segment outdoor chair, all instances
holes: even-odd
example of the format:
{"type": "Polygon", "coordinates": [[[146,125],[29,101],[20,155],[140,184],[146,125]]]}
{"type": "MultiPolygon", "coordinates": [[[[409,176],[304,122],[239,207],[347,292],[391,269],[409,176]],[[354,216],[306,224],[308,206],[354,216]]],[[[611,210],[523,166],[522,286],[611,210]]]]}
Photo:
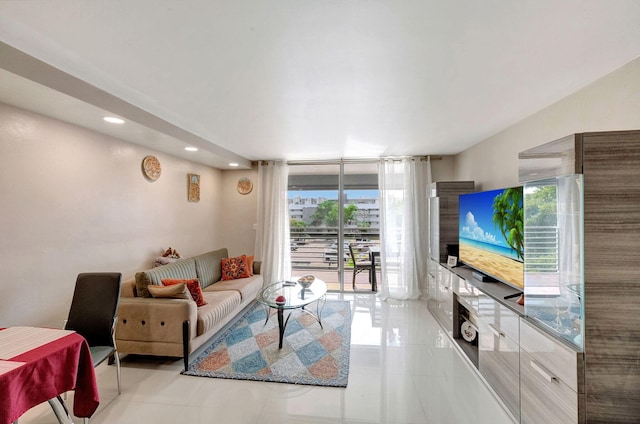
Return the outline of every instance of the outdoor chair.
{"type": "Polygon", "coordinates": [[[352,280],[353,290],[356,291],[356,276],[361,272],[366,270],[369,274],[369,282],[371,282],[371,273],[373,269],[371,260],[359,260],[357,256],[354,252],[354,247],[349,243],[349,251],[351,259],[353,263],[353,275],[352,280]]]}

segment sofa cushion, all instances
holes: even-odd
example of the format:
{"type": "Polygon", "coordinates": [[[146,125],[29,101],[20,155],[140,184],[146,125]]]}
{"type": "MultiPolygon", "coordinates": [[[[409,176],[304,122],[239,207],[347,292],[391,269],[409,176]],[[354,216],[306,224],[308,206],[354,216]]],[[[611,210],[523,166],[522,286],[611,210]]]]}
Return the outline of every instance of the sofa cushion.
{"type": "Polygon", "coordinates": [[[241,295],[243,303],[246,298],[254,298],[263,285],[263,279],[261,275],[255,275],[250,277],[240,279],[220,281],[204,290],[205,294],[209,292],[222,291],[236,291],[241,295]]]}
{"type": "Polygon", "coordinates": [[[226,248],[216,250],[194,257],[197,274],[202,288],[205,288],[220,280],[222,275],[221,268],[221,260],[228,257],[228,252],[226,248]]]}
{"type": "Polygon", "coordinates": [[[224,258],[221,260],[222,272],[222,280],[233,280],[241,278],[245,278],[251,276],[245,255],[240,256],[232,258],[224,258]]]}
{"type": "Polygon", "coordinates": [[[171,264],[165,265],[148,270],[136,273],[136,283],[137,293],[139,297],[150,297],[147,287],[149,284],[162,285],[162,279],[193,279],[198,278],[194,258],[188,258],[171,264]]]}
{"type": "Polygon", "coordinates": [[[214,292],[204,292],[203,295],[207,302],[205,306],[198,308],[197,321],[197,334],[200,335],[212,328],[221,321],[227,318],[241,302],[240,294],[236,291],[216,291],[214,292]]]}
{"type": "Polygon", "coordinates": [[[162,279],[162,284],[165,286],[170,286],[180,284],[185,284],[190,294],[192,299],[195,301],[197,306],[200,307],[206,305],[206,301],[203,297],[202,291],[199,282],[197,278],[195,279],[162,279]]]}
{"type": "Polygon", "coordinates": [[[186,283],[177,284],[168,286],[162,286],[150,285],[146,287],[153,298],[173,298],[193,300],[191,295],[187,288],[186,283]]]}

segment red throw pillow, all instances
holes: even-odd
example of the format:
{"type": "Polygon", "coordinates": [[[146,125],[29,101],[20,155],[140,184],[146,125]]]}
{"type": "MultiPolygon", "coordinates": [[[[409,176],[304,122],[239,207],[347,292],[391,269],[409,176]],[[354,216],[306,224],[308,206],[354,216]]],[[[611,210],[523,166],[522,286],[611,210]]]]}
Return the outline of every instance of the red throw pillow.
{"type": "Polygon", "coordinates": [[[207,303],[204,298],[198,279],[161,279],[163,286],[168,286],[176,284],[185,283],[193,299],[198,307],[206,305],[207,303]]]}
{"type": "Polygon", "coordinates": [[[233,258],[221,258],[222,280],[230,280],[249,277],[252,276],[250,275],[245,255],[233,258]]]}

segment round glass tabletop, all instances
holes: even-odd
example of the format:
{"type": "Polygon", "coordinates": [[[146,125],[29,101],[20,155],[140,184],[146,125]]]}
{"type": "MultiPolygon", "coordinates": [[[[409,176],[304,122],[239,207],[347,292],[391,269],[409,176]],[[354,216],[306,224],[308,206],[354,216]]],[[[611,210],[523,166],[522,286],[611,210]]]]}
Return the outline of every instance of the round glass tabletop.
{"type": "Polygon", "coordinates": [[[282,281],[271,284],[262,289],[258,294],[256,298],[259,302],[273,308],[286,309],[291,309],[303,307],[323,297],[327,291],[327,286],[325,282],[316,277],[306,289],[295,279],[288,281],[282,281]],[[284,296],[284,302],[275,302],[279,296],[284,296]]]}

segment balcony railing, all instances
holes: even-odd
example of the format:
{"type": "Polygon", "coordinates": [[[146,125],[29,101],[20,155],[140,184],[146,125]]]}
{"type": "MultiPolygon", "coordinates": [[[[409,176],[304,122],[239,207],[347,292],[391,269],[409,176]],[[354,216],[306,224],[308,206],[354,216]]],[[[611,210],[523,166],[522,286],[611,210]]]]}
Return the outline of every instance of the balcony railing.
{"type": "Polygon", "coordinates": [[[557,226],[525,226],[525,243],[524,250],[526,259],[525,262],[525,272],[535,272],[539,273],[558,272],[559,235],[557,226]]]}
{"type": "MultiPolygon", "coordinates": [[[[321,270],[332,269],[338,269],[338,228],[332,227],[306,227],[302,229],[292,229],[290,233],[291,243],[291,253],[292,265],[294,269],[317,269],[321,270]]],[[[357,254],[362,255],[362,259],[366,258],[369,248],[379,246],[379,228],[345,228],[344,233],[343,259],[346,268],[352,266],[348,248],[349,243],[355,245],[357,254]]]]}
{"type": "MultiPolygon", "coordinates": [[[[291,243],[291,253],[292,267],[294,275],[312,274],[324,280],[331,290],[339,290],[339,276],[337,272],[339,269],[338,228],[332,227],[306,227],[302,229],[292,229],[290,233],[291,243]]],[[[350,256],[348,246],[352,244],[357,260],[367,260],[369,249],[379,247],[379,228],[344,228],[344,236],[343,257],[345,277],[345,288],[350,290],[353,268],[353,263],[350,256]]],[[[367,273],[361,273],[357,275],[356,284],[358,288],[371,289],[367,273]]],[[[379,263],[377,271],[379,276],[379,263]]]]}

